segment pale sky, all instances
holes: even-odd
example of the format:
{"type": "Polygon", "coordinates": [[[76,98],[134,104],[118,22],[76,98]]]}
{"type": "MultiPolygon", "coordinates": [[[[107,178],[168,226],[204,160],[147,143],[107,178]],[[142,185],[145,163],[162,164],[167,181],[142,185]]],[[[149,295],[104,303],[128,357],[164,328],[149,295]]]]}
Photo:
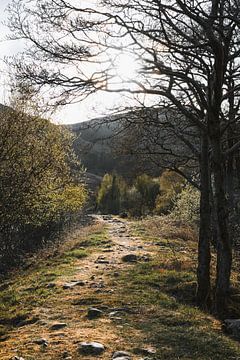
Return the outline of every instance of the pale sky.
{"type": "MultiPolygon", "coordinates": [[[[55,121],[62,123],[75,123],[106,115],[111,113],[114,106],[127,104],[124,95],[118,94],[107,94],[102,92],[97,94],[92,95],[80,103],[66,106],[60,110],[54,118],[55,121]]],[[[6,67],[3,61],[3,57],[13,55],[23,50],[23,46],[21,42],[7,41],[6,38],[8,32],[8,28],[3,24],[7,18],[7,14],[5,10],[10,1],[11,0],[0,0],[0,40],[1,38],[0,47],[0,62],[1,66],[0,77],[0,103],[6,103],[9,95],[6,84],[7,82],[6,75],[6,67]]]]}

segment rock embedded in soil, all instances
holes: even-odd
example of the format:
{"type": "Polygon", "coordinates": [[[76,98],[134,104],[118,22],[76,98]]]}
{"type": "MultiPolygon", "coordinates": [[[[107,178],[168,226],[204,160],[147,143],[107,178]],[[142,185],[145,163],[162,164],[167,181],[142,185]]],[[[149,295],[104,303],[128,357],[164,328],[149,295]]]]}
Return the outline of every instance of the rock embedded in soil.
{"type": "Polygon", "coordinates": [[[96,342],[83,342],[81,343],[80,344],[79,349],[78,349],[81,354],[86,355],[94,355],[94,356],[102,354],[105,350],[105,346],[103,344],[96,342]]]}
{"type": "Polygon", "coordinates": [[[48,283],[46,286],[46,288],[51,289],[51,288],[55,288],[56,287],[56,283],[48,283]]]}
{"type": "Polygon", "coordinates": [[[223,327],[226,332],[233,335],[233,336],[239,338],[240,340],[240,319],[226,319],[225,321],[224,319],[223,327]]]}
{"type": "Polygon", "coordinates": [[[48,345],[48,341],[44,338],[40,338],[35,340],[32,342],[38,345],[43,345],[41,346],[47,347],[48,345]]]}
{"type": "Polygon", "coordinates": [[[77,286],[84,286],[85,284],[85,282],[81,280],[79,281],[74,281],[69,283],[65,283],[63,286],[63,289],[71,289],[77,286]]]}
{"type": "Polygon", "coordinates": [[[123,351],[118,351],[114,352],[112,356],[112,360],[131,360],[131,354],[129,352],[123,351]]]}
{"type": "Polygon", "coordinates": [[[107,259],[103,256],[99,256],[96,260],[95,263],[98,264],[109,264],[110,263],[109,260],[105,260],[107,259]]]}
{"type": "Polygon", "coordinates": [[[15,356],[10,359],[12,360],[26,360],[24,358],[17,356],[15,356]]]}
{"type": "Polygon", "coordinates": [[[68,325],[65,323],[57,323],[53,324],[51,327],[50,325],[50,330],[59,330],[66,327],[68,325]]]}
{"type": "Polygon", "coordinates": [[[72,358],[72,357],[66,349],[62,354],[62,358],[65,360],[71,360],[72,358]]]}
{"type": "Polygon", "coordinates": [[[148,347],[150,348],[139,348],[141,347],[133,349],[133,352],[138,355],[148,356],[155,355],[156,353],[156,349],[152,348],[148,347]]]}
{"type": "Polygon", "coordinates": [[[140,259],[139,258],[136,254],[128,254],[122,257],[122,259],[123,262],[128,262],[133,263],[131,262],[136,262],[140,259]]]}
{"type": "Polygon", "coordinates": [[[95,263],[100,264],[109,264],[111,263],[107,260],[101,259],[98,260],[97,259],[95,263]]]}
{"type": "Polygon", "coordinates": [[[151,261],[151,257],[148,255],[144,255],[140,257],[140,260],[143,261],[147,262],[151,261]]]}
{"type": "Polygon", "coordinates": [[[103,315],[103,311],[97,308],[90,308],[89,307],[87,316],[89,320],[95,319],[101,317],[103,315]]]}

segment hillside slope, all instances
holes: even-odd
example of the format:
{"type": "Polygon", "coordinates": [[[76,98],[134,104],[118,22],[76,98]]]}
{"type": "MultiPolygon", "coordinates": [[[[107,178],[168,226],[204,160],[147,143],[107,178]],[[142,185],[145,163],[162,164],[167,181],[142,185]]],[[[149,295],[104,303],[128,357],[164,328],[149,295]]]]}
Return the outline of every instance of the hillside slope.
{"type": "Polygon", "coordinates": [[[102,176],[105,173],[114,171],[126,177],[133,177],[144,172],[154,176],[158,176],[164,168],[172,168],[189,167],[190,172],[197,167],[198,160],[192,150],[189,144],[193,144],[196,151],[200,149],[199,136],[199,131],[186,119],[177,114],[171,112],[154,108],[133,110],[126,113],[115,115],[110,117],[95,119],[87,122],[70,125],[67,127],[77,136],[74,146],[77,153],[85,166],[91,172],[102,176]]]}
{"type": "Polygon", "coordinates": [[[116,147],[116,136],[121,126],[121,124],[116,117],[110,117],[108,118],[103,118],[95,119],[82,123],[67,125],[67,128],[75,134],[76,138],[74,145],[74,149],[77,154],[86,168],[88,172],[93,173],[97,175],[102,176],[106,173],[116,172],[120,174],[128,176],[132,171],[128,171],[134,167],[134,156],[120,155],[118,150],[116,147]]]}

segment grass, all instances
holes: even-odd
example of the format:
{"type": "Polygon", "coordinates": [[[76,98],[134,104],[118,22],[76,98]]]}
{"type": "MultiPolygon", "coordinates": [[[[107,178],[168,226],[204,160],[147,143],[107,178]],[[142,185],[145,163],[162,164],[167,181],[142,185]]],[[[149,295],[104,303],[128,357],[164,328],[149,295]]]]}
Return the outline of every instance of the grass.
{"type": "Polygon", "coordinates": [[[180,272],[169,270],[160,273],[156,268],[157,258],[155,262],[142,265],[136,265],[132,272],[127,272],[121,277],[122,285],[125,289],[123,295],[126,301],[138,306],[141,320],[134,317],[131,318],[131,326],[144,333],[144,338],[147,343],[151,343],[158,349],[154,359],[190,359],[194,360],[211,359],[235,359],[240,356],[240,351],[237,343],[223,334],[219,323],[212,317],[204,313],[186,301],[184,295],[185,303],[176,290],[186,290],[189,284],[191,289],[194,278],[194,274],[190,272],[180,272]],[[132,297],[127,297],[130,292],[132,297]]]}
{"type": "Polygon", "coordinates": [[[19,270],[11,275],[14,279],[0,294],[0,341],[4,338],[7,333],[14,328],[32,323],[39,320],[32,315],[32,310],[37,307],[43,305],[48,301],[57,303],[63,292],[62,286],[52,288],[47,286],[49,283],[58,281],[59,277],[75,275],[75,262],[83,259],[98,249],[95,247],[107,241],[107,230],[99,225],[87,228],[81,232],[73,239],[72,238],[62,244],[56,249],[51,249],[52,253],[43,253],[41,257],[33,261],[33,265],[27,270],[19,270]],[[84,243],[88,243],[88,247],[84,249],[80,248],[84,243]]]}
{"type": "Polygon", "coordinates": [[[191,360],[236,359],[240,357],[240,350],[237,343],[223,334],[221,328],[221,324],[211,316],[201,311],[193,305],[193,298],[195,287],[195,274],[191,271],[180,271],[164,269],[164,270],[158,268],[159,261],[163,260],[157,256],[154,261],[146,264],[139,264],[122,274],[119,280],[120,297],[122,302],[127,304],[136,309],[137,307],[138,316],[127,316],[128,325],[123,326],[121,333],[122,335],[129,336],[128,330],[129,326],[136,330],[131,334],[132,343],[137,343],[142,347],[142,343],[151,344],[155,347],[157,351],[153,359],[178,359],[191,360]],[[141,338],[136,337],[140,330],[141,338]]]}
{"type": "MultiPolygon", "coordinates": [[[[81,264],[94,265],[95,254],[112,245],[106,229],[101,225],[92,226],[76,236],[71,238],[60,247],[54,257],[48,257],[41,259],[31,268],[15,276],[15,280],[0,295],[0,329],[0,341],[9,331],[29,322],[37,321],[34,311],[38,306],[47,307],[50,303],[54,316],[60,313],[60,318],[69,323],[64,339],[54,346],[54,341],[60,338],[52,339],[50,334],[50,345],[42,354],[40,348],[28,347],[28,358],[25,353],[24,341],[19,355],[28,360],[36,358],[47,360],[63,358],[63,349],[69,350],[73,360],[77,360],[79,356],[76,351],[76,340],[94,340],[106,344],[107,350],[101,357],[102,360],[110,359],[114,350],[128,350],[132,353],[140,353],[142,348],[154,347],[157,353],[149,358],[153,360],[235,360],[240,359],[239,343],[224,334],[221,327],[221,323],[212,316],[199,310],[194,304],[194,298],[196,287],[196,268],[197,242],[192,237],[181,239],[175,228],[170,231],[178,236],[167,238],[167,230],[158,230],[149,222],[132,222],[131,233],[141,238],[144,250],[150,253],[151,261],[128,264],[119,263],[119,268],[104,271],[100,267],[97,271],[104,282],[103,293],[94,287],[81,287],[74,290],[63,290],[61,285],[51,288],[46,287],[50,282],[61,283],[67,277],[74,276],[77,267],[81,269],[81,264]],[[86,315],[89,306],[95,306],[103,309],[105,315],[99,319],[88,321],[86,315]],[[126,308],[130,311],[120,312],[116,320],[110,320],[107,313],[117,308],[126,308]],[[114,276],[118,269],[118,277],[114,276]]],[[[42,328],[36,324],[37,334],[41,334],[42,328]]],[[[26,330],[26,341],[30,340],[26,330]]],[[[37,336],[35,332],[29,336],[37,336]]]]}
{"type": "Polygon", "coordinates": [[[146,348],[150,343],[156,348],[157,352],[151,359],[159,360],[168,359],[201,360],[240,359],[239,343],[223,333],[221,323],[209,314],[201,311],[195,306],[197,242],[191,231],[181,231],[176,229],[176,223],[172,229],[156,229],[149,220],[145,222],[133,222],[132,227],[132,234],[142,239],[153,247],[159,246],[152,261],[147,263],[138,263],[122,272],[118,280],[119,293],[115,301],[122,301],[117,305],[126,304],[136,310],[137,314],[126,317],[123,321],[121,335],[127,338],[131,337],[131,341],[141,347],[145,344],[146,348]],[[170,232],[172,236],[166,238],[170,232]],[[183,233],[182,240],[179,235],[183,233]],[[135,329],[130,332],[130,328],[135,329]]]}
{"type": "Polygon", "coordinates": [[[68,252],[66,252],[66,257],[69,258],[69,257],[71,258],[75,258],[80,259],[84,258],[88,256],[88,252],[85,250],[79,249],[75,249],[73,250],[72,250],[68,252]]]}

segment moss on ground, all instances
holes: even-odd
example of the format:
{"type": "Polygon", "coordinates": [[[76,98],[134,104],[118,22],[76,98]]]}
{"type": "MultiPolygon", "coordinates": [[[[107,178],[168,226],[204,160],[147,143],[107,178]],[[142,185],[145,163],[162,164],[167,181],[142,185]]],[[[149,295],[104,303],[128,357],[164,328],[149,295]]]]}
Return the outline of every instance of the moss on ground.
{"type": "Polygon", "coordinates": [[[43,305],[49,301],[54,302],[58,302],[59,297],[64,291],[61,286],[48,286],[48,284],[57,281],[60,277],[73,275],[76,271],[76,261],[86,258],[88,255],[97,250],[95,247],[101,243],[106,241],[107,237],[107,231],[105,227],[98,227],[96,228],[90,226],[88,230],[73,241],[67,242],[54,255],[50,255],[50,259],[40,259],[27,270],[20,270],[12,275],[13,280],[8,287],[6,281],[6,287],[0,294],[0,340],[5,338],[6,334],[13,329],[38,320],[31,315],[33,309],[39,306],[43,305]],[[84,249],[79,248],[84,242],[88,242],[88,247],[84,249]]]}

